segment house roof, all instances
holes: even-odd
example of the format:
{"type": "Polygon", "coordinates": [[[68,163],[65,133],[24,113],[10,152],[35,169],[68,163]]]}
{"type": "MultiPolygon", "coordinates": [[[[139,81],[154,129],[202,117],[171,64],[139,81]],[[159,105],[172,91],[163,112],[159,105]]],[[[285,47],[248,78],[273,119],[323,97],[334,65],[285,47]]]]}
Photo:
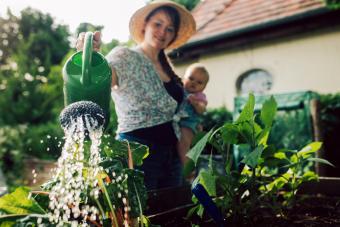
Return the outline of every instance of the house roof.
{"type": "Polygon", "coordinates": [[[306,13],[326,8],[324,4],[321,0],[203,0],[192,12],[197,24],[197,33],[189,40],[188,45],[222,35],[234,32],[240,30],[286,19],[295,16],[306,14],[306,13]]]}

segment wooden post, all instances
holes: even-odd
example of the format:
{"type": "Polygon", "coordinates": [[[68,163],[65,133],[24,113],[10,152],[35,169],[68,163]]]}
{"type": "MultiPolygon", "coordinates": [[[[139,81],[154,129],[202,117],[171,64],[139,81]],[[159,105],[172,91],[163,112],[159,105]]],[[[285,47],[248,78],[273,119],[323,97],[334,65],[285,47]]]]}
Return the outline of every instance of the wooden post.
{"type": "MultiPolygon", "coordinates": [[[[314,141],[318,141],[322,142],[323,140],[322,130],[319,112],[320,107],[320,103],[319,100],[315,99],[312,99],[310,103],[310,110],[312,119],[313,131],[313,137],[314,141]]],[[[315,168],[316,172],[319,176],[326,176],[326,168],[323,164],[316,162],[315,164],[315,168]]],[[[325,152],[323,147],[321,147],[321,149],[316,153],[316,157],[319,158],[325,158],[325,152]]]]}

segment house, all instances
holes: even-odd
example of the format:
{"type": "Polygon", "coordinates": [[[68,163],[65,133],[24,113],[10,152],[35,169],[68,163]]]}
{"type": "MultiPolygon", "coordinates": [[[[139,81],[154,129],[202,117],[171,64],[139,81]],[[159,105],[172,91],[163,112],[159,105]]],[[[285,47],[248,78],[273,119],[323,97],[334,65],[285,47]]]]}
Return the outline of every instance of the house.
{"type": "Polygon", "coordinates": [[[310,90],[321,93],[332,93],[340,91],[340,10],[329,10],[321,0],[203,0],[192,12],[197,24],[197,33],[184,45],[169,53],[179,75],[183,75],[186,67],[193,62],[201,62],[206,66],[211,75],[206,91],[210,108],[225,106],[229,109],[233,109],[233,100],[235,96],[245,94],[251,91],[258,94],[272,94],[310,90]]]}

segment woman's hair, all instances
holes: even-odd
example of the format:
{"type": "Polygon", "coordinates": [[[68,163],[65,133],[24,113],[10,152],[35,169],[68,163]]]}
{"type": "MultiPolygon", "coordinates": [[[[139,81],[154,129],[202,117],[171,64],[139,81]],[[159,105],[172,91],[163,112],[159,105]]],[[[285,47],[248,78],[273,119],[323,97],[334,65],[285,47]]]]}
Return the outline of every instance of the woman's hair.
{"type": "MultiPolygon", "coordinates": [[[[173,39],[169,44],[176,39],[179,28],[180,22],[180,18],[178,13],[177,10],[171,7],[167,6],[163,6],[158,8],[157,8],[150,13],[146,18],[145,21],[148,22],[151,17],[157,13],[161,11],[163,11],[169,16],[171,21],[173,24],[175,31],[175,35],[173,39]]],[[[161,50],[158,56],[158,58],[164,71],[165,71],[167,75],[169,75],[171,79],[175,80],[178,83],[182,85],[182,83],[181,79],[174,71],[172,66],[171,66],[169,58],[165,54],[164,50],[161,50]]]]}

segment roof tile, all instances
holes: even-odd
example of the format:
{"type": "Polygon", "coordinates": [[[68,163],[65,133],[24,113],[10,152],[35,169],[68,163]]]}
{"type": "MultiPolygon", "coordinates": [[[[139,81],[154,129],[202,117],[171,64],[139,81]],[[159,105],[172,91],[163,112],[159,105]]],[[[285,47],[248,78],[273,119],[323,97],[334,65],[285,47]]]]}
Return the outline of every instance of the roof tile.
{"type": "Polygon", "coordinates": [[[319,8],[325,7],[321,0],[203,0],[192,12],[197,24],[197,33],[193,36],[189,42],[203,39],[220,34],[254,25],[276,20],[284,18],[319,8]]]}

